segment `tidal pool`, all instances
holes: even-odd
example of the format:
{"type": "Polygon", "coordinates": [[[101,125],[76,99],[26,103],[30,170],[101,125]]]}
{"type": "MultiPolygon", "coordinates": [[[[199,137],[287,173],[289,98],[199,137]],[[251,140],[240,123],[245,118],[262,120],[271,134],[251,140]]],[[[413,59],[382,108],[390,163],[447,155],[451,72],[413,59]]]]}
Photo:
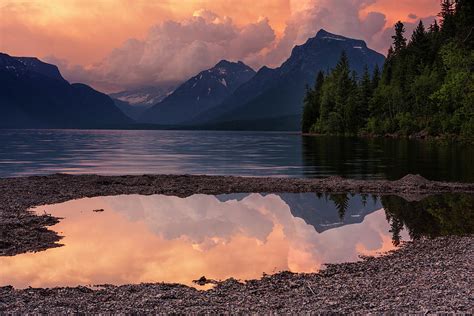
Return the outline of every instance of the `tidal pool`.
{"type": "Polygon", "coordinates": [[[17,288],[44,287],[153,282],[179,283],[196,286],[192,281],[204,276],[209,279],[223,280],[231,277],[241,280],[260,278],[263,273],[271,274],[281,271],[304,272],[317,272],[327,263],[350,262],[360,260],[360,256],[377,255],[397,248],[401,241],[426,236],[472,232],[472,196],[456,195],[432,197],[422,201],[410,203],[398,197],[381,197],[343,194],[329,195],[311,193],[295,194],[288,193],[272,194],[195,195],[185,198],[160,195],[127,195],[87,198],[33,208],[38,214],[48,213],[63,219],[51,228],[64,238],[60,242],[63,246],[39,252],[0,258],[0,285],[12,285],[17,288]],[[447,205],[451,206],[448,223],[443,217],[447,205]],[[461,211],[453,213],[455,207],[461,211]]]}

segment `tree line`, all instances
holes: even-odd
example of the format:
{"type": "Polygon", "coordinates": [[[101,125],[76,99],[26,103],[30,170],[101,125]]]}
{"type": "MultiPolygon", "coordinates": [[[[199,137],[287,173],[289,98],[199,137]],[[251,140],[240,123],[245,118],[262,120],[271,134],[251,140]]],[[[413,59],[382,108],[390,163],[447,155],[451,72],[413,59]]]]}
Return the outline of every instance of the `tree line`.
{"type": "Polygon", "coordinates": [[[435,20],[427,29],[421,20],[408,41],[405,35],[405,25],[400,21],[395,24],[392,45],[389,49],[383,69],[376,67],[371,74],[367,66],[360,77],[351,70],[347,54],[343,52],[337,65],[328,73],[319,72],[313,87],[308,87],[304,100],[302,123],[302,132],[307,133],[342,135],[385,135],[390,134],[398,136],[418,135],[424,136],[453,135],[474,138],[474,1],[470,0],[441,0],[440,24],[435,20]]]}

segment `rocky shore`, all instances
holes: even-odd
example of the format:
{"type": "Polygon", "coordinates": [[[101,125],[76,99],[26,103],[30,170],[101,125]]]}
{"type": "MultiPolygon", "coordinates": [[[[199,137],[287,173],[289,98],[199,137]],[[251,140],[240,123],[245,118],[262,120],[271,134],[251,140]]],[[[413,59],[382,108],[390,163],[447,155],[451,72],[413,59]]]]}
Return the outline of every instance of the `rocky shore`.
{"type": "Polygon", "coordinates": [[[29,213],[28,209],[34,206],[64,202],[68,200],[86,197],[127,194],[140,194],[144,195],[161,194],[184,197],[196,194],[214,194],[260,192],[316,192],[339,193],[368,193],[382,195],[399,195],[408,200],[419,200],[429,195],[439,193],[474,193],[474,183],[454,183],[429,181],[420,176],[408,175],[397,181],[375,181],[353,180],[334,177],[323,179],[263,178],[223,176],[192,176],[160,175],[126,176],[71,175],[58,174],[47,176],[38,176],[19,178],[0,178],[0,256],[13,255],[30,251],[37,251],[56,246],[56,242],[60,239],[56,234],[45,227],[56,224],[58,219],[47,215],[39,216],[29,213]]]}
{"type": "MultiPolygon", "coordinates": [[[[324,312],[420,312],[472,312],[474,304],[472,263],[474,258],[473,236],[422,239],[405,245],[401,250],[381,258],[367,258],[363,262],[332,265],[318,274],[299,274],[283,273],[244,283],[233,280],[222,281],[212,290],[205,292],[181,285],[163,284],[150,284],[115,286],[106,286],[99,290],[92,290],[84,287],[68,288],[15,290],[11,287],[0,288],[0,312],[40,312],[52,313],[75,312],[105,313],[110,312],[272,312],[287,313],[317,311],[324,312]]],[[[39,216],[26,211],[33,206],[56,203],[78,198],[122,194],[164,194],[184,197],[194,194],[215,194],[249,192],[292,192],[365,193],[381,195],[399,195],[409,200],[418,200],[428,195],[440,193],[474,193],[474,184],[431,182],[419,176],[409,175],[397,181],[368,181],[343,179],[338,177],[319,179],[245,178],[238,177],[153,175],[112,177],[92,175],[75,176],[58,174],[56,175],[0,179],[0,256],[9,256],[31,251],[38,251],[57,246],[60,237],[47,228],[60,220],[46,214],[39,216]]]]}

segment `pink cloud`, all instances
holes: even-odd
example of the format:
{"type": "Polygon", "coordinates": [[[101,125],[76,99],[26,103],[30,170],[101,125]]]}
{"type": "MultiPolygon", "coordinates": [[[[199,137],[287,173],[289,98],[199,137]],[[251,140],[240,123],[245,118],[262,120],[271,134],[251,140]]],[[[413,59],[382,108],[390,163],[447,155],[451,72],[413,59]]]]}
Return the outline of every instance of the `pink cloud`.
{"type": "MultiPolygon", "coordinates": [[[[235,23],[230,17],[218,15],[214,12],[202,9],[194,12],[193,16],[180,21],[169,20],[152,26],[144,39],[129,39],[120,46],[114,49],[98,64],[84,68],[61,62],[60,67],[67,78],[73,81],[82,81],[106,90],[118,90],[151,85],[166,85],[181,82],[201,71],[211,67],[222,59],[241,60],[257,69],[264,65],[275,67],[280,65],[290,54],[293,47],[301,44],[316,34],[319,29],[323,28],[330,32],[365,40],[370,47],[385,54],[391,42],[392,28],[391,21],[380,9],[379,0],[290,0],[291,15],[281,36],[277,37],[268,18],[261,18],[256,22],[244,24],[235,23]]],[[[417,22],[413,18],[406,25],[408,39],[417,22]]],[[[421,19],[425,22],[431,23],[435,17],[429,16],[421,19]]]]}
{"type": "MultiPolygon", "coordinates": [[[[269,24],[269,19],[263,18],[256,22],[242,26],[238,26],[228,17],[221,17],[214,13],[206,10],[201,10],[194,13],[193,17],[182,21],[168,21],[152,26],[144,40],[132,39],[127,40],[123,45],[115,49],[99,63],[87,69],[62,63],[62,70],[70,80],[91,82],[110,90],[114,85],[118,89],[154,84],[163,84],[183,81],[202,70],[212,67],[221,59],[242,60],[252,59],[272,44],[275,39],[275,33],[269,24]]],[[[52,62],[55,58],[49,58],[52,62]]]]}

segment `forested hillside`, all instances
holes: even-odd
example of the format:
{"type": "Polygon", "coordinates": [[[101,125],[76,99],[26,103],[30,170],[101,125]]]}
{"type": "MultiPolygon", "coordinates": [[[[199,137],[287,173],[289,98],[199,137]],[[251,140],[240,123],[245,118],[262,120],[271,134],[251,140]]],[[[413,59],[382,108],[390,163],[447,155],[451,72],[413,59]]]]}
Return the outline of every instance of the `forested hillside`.
{"type": "Polygon", "coordinates": [[[405,136],[412,135],[424,136],[455,135],[469,138],[474,137],[474,1],[470,0],[443,0],[441,4],[440,22],[435,21],[426,28],[421,21],[409,39],[406,38],[405,28],[402,22],[398,22],[395,26],[392,45],[389,50],[383,70],[376,68],[372,74],[367,69],[361,77],[352,72],[346,54],[342,54],[338,64],[329,74],[319,73],[313,87],[308,87],[304,102],[302,125],[303,132],[348,135],[360,134],[405,136]]]}

